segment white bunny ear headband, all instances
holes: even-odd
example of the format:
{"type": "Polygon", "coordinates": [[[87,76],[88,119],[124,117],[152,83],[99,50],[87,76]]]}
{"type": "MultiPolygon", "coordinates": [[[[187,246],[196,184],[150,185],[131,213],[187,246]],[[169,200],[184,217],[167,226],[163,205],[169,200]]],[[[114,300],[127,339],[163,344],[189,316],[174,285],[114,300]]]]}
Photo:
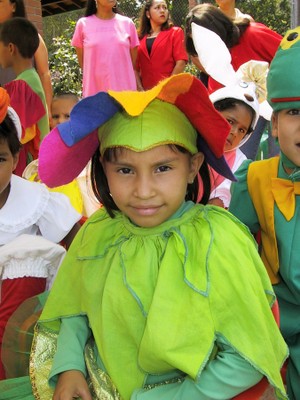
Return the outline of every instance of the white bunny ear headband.
{"type": "Polygon", "coordinates": [[[8,114],[15,126],[18,136],[19,141],[21,141],[22,133],[22,128],[19,116],[18,115],[14,109],[10,106],[8,106],[7,114],[8,114]]]}
{"type": "Polygon", "coordinates": [[[233,98],[244,102],[254,110],[255,116],[250,127],[254,129],[260,115],[269,120],[271,119],[272,110],[266,100],[266,80],[269,64],[266,62],[252,60],[244,64],[235,72],[231,64],[231,56],[227,47],[220,37],[214,32],[195,23],[191,23],[192,35],[194,46],[197,52],[200,63],[208,74],[214,79],[225,86],[211,94],[210,98],[213,103],[226,98],[233,98]]]}

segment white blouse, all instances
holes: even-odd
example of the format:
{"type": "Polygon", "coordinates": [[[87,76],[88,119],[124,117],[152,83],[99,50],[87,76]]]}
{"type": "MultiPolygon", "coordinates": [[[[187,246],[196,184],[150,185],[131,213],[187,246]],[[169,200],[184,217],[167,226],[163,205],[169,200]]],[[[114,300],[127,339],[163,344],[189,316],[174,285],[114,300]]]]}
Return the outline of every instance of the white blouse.
{"type": "Polygon", "coordinates": [[[55,243],[59,243],[69,232],[76,222],[80,220],[81,216],[71,205],[68,197],[60,193],[50,192],[43,184],[29,181],[12,174],[10,192],[7,201],[0,211],[0,246],[5,244],[22,234],[39,235],[55,243]]]}

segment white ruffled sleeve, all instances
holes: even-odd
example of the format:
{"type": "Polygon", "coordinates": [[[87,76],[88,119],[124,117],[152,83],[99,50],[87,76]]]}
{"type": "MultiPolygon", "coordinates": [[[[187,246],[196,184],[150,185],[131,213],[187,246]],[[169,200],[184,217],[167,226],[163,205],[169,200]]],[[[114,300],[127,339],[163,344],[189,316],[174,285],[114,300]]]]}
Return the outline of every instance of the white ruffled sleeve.
{"type": "Polygon", "coordinates": [[[67,251],[60,245],[51,242],[40,236],[23,234],[19,236],[7,244],[0,246],[0,277],[2,280],[7,279],[11,279],[27,277],[47,278],[47,289],[50,288],[56,275],[58,269],[67,251]]]}
{"type": "Polygon", "coordinates": [[[61,193],[54,192],[50,192],[47,206],[43,214],[36,223],[38,225],[41,235],[45,238],[58,244],[70,231],[76,222],[77,222],[81,219],[81,215],[74,209],[70,202],[69,198],[65,195],[61,193]]]}

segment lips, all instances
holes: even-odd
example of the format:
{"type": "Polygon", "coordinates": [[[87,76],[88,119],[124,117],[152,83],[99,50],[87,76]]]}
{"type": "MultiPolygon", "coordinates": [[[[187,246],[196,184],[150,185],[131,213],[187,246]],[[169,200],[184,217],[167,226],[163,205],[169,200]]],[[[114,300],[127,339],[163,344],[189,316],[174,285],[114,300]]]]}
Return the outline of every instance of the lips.
{"type": "Polygon", "coordinates": [[[136,213],[142,216],[149,216],[153,215],[158,212],[158,211],[160,208],[160,206],[157,206],[151,205],[149,206],[132,206],[132,208],[135,212],[136,213]]]}

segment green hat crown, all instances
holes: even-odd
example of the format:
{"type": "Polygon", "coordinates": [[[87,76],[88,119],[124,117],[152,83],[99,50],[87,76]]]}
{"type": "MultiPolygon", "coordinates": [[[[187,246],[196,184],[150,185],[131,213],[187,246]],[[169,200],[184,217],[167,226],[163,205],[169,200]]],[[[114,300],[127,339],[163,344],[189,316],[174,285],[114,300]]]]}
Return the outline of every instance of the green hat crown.
{"type": "Polygon", "coordinates": [[[267,98],[270,105],[274,111],[291,108],[300,108],[300,26],[288,31],[287,32],[282,40],[274,58],[271,63],[267,79],[267,98]]]}

